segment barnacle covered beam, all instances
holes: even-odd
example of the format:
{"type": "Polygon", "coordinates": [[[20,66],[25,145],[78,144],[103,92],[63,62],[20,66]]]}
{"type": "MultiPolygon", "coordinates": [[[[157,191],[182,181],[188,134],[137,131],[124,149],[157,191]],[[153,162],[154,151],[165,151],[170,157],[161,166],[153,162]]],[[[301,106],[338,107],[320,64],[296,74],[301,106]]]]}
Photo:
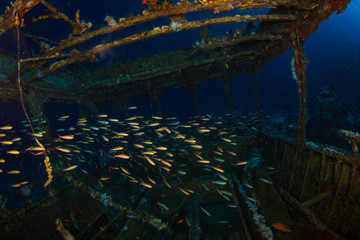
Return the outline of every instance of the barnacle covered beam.
{"type": "Polygon", "coordinates": [[[299,8],[303,8],[305,5],[301,4],[296,1],[287,0],[279,1],[271,1],[262,0],[258,1],[248,0],[244,1],[234,0],[223,0],[221,1],[205,1],[194,3],[185,1],[174,6],[166,4],[158,9],[152,10],[153,11],[146,10],[141,14],[134,17],[122,18],[115,24],[104,27],[97,30],[85,33],[80,36],[71,36],[66,40],[61,41],[60,45],[49,50],[46,54],[50,55],[91,39],[94,37],[110,33],[125,28],[146,22],[154,20],[160,17],[166,17],[179,16],[191,12],[195,12],[210,9],[214,9],[214,11],[220,11],[229,10],[235,8],[245,9],[266,8],[275,8],[280,5],[299,8]]]}
{"type": "Polygon", "coordinates": [[[15,27],[16,16],[18,16],[21,18],[29,11],[34,7],[41,2],[43,1],[41,0],[15,0],[15,2],[9,4],[7,9],[5,13],[1,16],[0,17],[0,35],[15,27]]]}
{"type": "Polygon", "coordinates": [[[299,115],[297,133],[297,142],[299,146],[303,146],[305,143],[305,129],[307,116],[306,115],[306,102],[307,98],[306,79],[305,70],[306,72],[306,66],[307,62],[304,55],[304,48],[297,30],[296,31],[294,26],[293,35],[292,45],[294,52],[294,57],[295,73],[297,77],[298,92],[299,102],[299,115]]]}
{"type": "MultiPolygon", "coordinates": [[[[42,75],[46,74],[59,68],[73,63],[78,61],[82,61],[86,60],[93,59],[95,55],[107,50],[137,41],[143,40],[149,38],[178,31],[183,30],[206,26],[236,22],[261,21],[284,21],[295,20],[295,17],[291,15],[279,15],[276,14],[272,15],[237,15],[229,17],[225,17],[195,21],[187,21],[180,24],[178,28],[175,28],[171,26],[167,26],[157,27],[151,30],[136,34],[120,39],[114,41],[109,43],[98,45],[91,49],[80,54],[75,57],[59,61],[51,65],[42,75]]],[[[269,35],[259,37],[260,39],[277,38],[269,35]]],[[[250,37],[250,39],[256,39],[256,37],[250,37]]],[[[247,38],[243,41],[250,40],[247,38]]]]}
{"type": "Polygon", "coordinates": [[[203,49],[209,50],[215,48],[222,48],[226,46],[230,46],[237,45],[243,42],[250,41],[263,41],[270,40],[268,41],[275,40],[281,40],[283,37],[283,35],[275,35],[271,34],[267,33],[269,34],[257,34],[246,36],[242,36],[236,37],[236,36],[228,38],[220,39],[216,39],[212,40],[209,42],[197,45],[196,47],[203,49]]]}

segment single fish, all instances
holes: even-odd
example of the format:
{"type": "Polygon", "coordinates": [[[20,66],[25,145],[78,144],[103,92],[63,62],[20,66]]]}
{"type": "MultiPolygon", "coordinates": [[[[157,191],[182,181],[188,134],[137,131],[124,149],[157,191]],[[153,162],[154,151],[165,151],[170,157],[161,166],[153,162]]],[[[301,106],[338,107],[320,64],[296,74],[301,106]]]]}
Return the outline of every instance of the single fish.
{"type": "Polygon", "coordinates": [[[272,184],[272,182],[266,179],[261,178],[260,180],[266,183],[271,184],[272,184]]]}
{"type": "Polygon", "coordinates": [[[245,186],[251,189],[254,187],[246,183],[244,183],[245,186]]]}
{"type": "Polygon", "coordinates": [[[290,227],[282,223],[274,223],[270,225],[275,228],[277,230],[281,231],[285,233],[287,233],[291,232],[291,229],[289,228],[290,227]]]}
{"type": "Polygon", "coordinates": [[[143,145],[139,144],[134,144],[134,147],[142,149],[145,148],[143,145]]]}
{"type": "Polygon", "coordinates": [[[145,155],[144,154],[144,158],[152,165],[155,166],[156,165],[154,161],[149,157],[145,155]]]}
{"type": "Polygon", "coordinates": [[[6,152],[8,153],[7,154],[17,155],[21,153],[17,150],[10,150],[6,152]]]}
{"type": "Polygon", "coordinates": [[[74,135],[61,135],[63,136],[59,135],[60,138],[63,139],[69,140],[74,139],[74,135]]]}
{"type": "Polygon", "coordinates": [[[180,190],[182,192],[186,195],[188,195],[186,196],[190,195],[190,193],[179,187],[178,187],[180,190]]]}
{"type": "Polygon", "coordinates": [[[177,170],[178,173],[182,175],[186,175],[186,172],[185,171],[177,170]]]}
{"type": "Polygon", "coordinates": [[[5,126],[0,127],[1,130],[9,130],[13,129],[13,127],[9,125],[5,126]]]}
{"type": "Polygon", "coordinates": [[[227,204],[228,207],[233,208],[237,208],[237,206],[232,204],[227,204]]]}
{"type": "Polygon", "coordinates": [[[121,146],[120,146],[110,149],[112,151],[116,151],[125,149],[121,146]]]}
{"type": "Polygon", "coordinates": [[[247,163],[246,161],[245,161],[241,162],[239,162],[234,165],[237,166],[248,164],[247,163]]]}
{"type": "Polygon", "coordinates": [[[206,210],[200,206],[199,205],[200,208],[206,215],[211,216],[211,214],[206,210]]]}
{"type": "Polygon", "coordinates": [[[100,136],[107,142],[109,142],[109,139],[103,135],[100,136]]]}
{"type": "Polygon", "coordinates": [[[78,166],[79,165],[74,165],[72,166],[71,166],[67,168],[63,169],[64,172],[73,170],[77,168],[78,166]]]}
{"type": "Polygon", "coordinates": [[[219,173],[218,176],[225,181],[229,180],[223,175],[219,173]]]}
{"type": "Polygon", "coordinates": [[[232,142],[230,139],[221,137],[221,139],[225,141],[230,143],[231,142],[232,142]]]}
{"type": "Polygon", "coordinates": [[[211,162],[207,160],[206,160],[198,160],[197,162],[204,164],[207,164],[211,162]]]}
{"type": "Polygon", "coordinates": [[[157,184],[155,180],[154,180],[149,177],[147,177],[150,182],[154,184],[157,184]]]}
{"type": "Polygon", "coordinates": [[[246,198],[253,202],[257,203],[257,202],[254,198],[248,197],[246,198]]]}
{"type": "Polygon", "coordinates": [[[201,149],[204,148],[200,145],[191,145],[192,148],[197,149],[201,149]]]}
{"type": "Polygon", "coordinates": [[[167,211],[169,211],[169,209],[165,204],[158,202],[159,207],[160,206],[167,211]]]}
{"type": "Polygon", "coordinates": [[[219,172],[223,172],[222,173],[225,171],[217,167],[211,166],[213,169],[219,172]]]}
{"type": "Polygon", "coordinates": [[[232,196],[233,194],[227,191],[222,190],[218,191],[222,194],[229,195],[227,196],[232,196]]]}
{"type": "Polygon", "coordinates": [[[66,148],[60,147],[55,147],[56,149],[62,152],[69,153],[72,151],[66,148]]]}
{"type": "Polygon", "coordinates": [[[128,155],[124,154],[118,154],[120,155],[115,155],[116,158],[129,159],[130,157],[128,155]]]}
{"type": "Polygon", "coordinates": [[[130,175],[129,170],[128,172],[125,168],[121,167],[120,167],[122,171],[128,175],[130,175]]]}
{"type": "Polygon", "coordinates": [[[213,183],[220,185],[226,185],[227,184],[226,181],[222,181],[218,180],[220,181],[213,181],[213,183]]]}
{"type": "Polygon", "coordinates": [[[148,188],[152,188],[152,185],[142,182],[141,181],[141,185],[142,185],[148,188]]]}
{"type": "Polygon", "coordinates": [[[101,177],[100,179],[101,181],[105,181],[110,179],[110,177],[101,177]]]}
{"type": "Polygon", "coordinates": [[[32,133],[31,135],[35,137],[40,137],[38,138],[43,137],[43,134],[41,133],[32,133]]]}
{"type": "Polygon", "coordinates": [[[217,223],[222,224],[228,224],[230,222],[228,221],[217,221],[217,223]]]}
{"type": "Polygon", "coordinates": [[[154,149],[159,150],[163,151],[167,150],[167,147],[161,146],[157,147],[154,149]]]}

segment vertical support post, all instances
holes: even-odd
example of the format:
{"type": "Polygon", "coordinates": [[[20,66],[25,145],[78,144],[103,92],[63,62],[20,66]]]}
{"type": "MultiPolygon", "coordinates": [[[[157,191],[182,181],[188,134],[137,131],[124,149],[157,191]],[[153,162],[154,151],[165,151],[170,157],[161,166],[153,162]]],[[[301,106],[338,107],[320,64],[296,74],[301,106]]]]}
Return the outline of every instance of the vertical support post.
{"type": "Polygon", "coordinates": [[[227,99],[227,103],[230,116],[232,117],[232,109],[231,100],[230,91],[227,79],[224,77],[222,80],[225,93],[227,99]]]}
{"type": "Polygon", "coordinates": [[[298,200],[301,201],[302,201],[303,195],[306,190],[305,189],[307,181],[307,180],[309,173],[310,165],[313,160],[313,151],[311,150],[310,154],[307,160],[306,167],[303,180],[301,189],[299,195],[298,200]]]}
{"type": "Polygon", "coordinates": [[[149,93],[150,105],[150,107],[152,115],[156,115],[154,113],[154,106],[153,102],[154,102],[153,96],[149,93]]]}
{"type": "Polygon", "coordinates": [[[92,118],[96,117],[99,113],[98,108],[94,102],[90,100],[89,99],[86,103],[87,106],[90,112],[90,114],[92,118]]]}
{"type": "Polygon", "coordinates": [[[338,199],[340,191],[342,188],[344,176],[345,175],[346,165],[344,163],[340,163],[341,165],[341,171],[340,176],[337,183],[335,192],[331,205],[330,209],[327,216],[326,221],[325,223],[328,224],[331,219],[331,218],[333,215],[333,210],[334,212],[336,202],[338,199]]]}
{"type": "Polygon", "coordinates": [[[79,118],[86,118],[87,116],[86,112],[87,114],[87,112],[84,106],[84,104],[83,100],[82,100],[78,102],[77,105],[79,109],[79,118]]]}
{"type": "Polygon", "coordinates": [[[150,81],[147,81],[148,95],[149,95],[150,105],[152,115],[154,115],[154,104],[153,106],[154,99],[151,89],[150,81]]]}
{"type": "Polygon", "coordinates": [[[252,75],[252,78],[254,86],[254,92],[256,104],[257,116],[257,125],[259,132],[262,132],[261,112],[260,101],[259,94],[258,81],[257,74],[257,70],[255,70],[252,75]]]}
{"type": "Polygon", "coordinates": [[[125,117],[126,119],[128,116],[128,110],[126,102],[122,101],[121,100],[120,106],[120,110],[121,112],[125,117]]]}
{"type": "Polygon", "coordinates": [[[305,130],[307,117],[306,108],[307,91],[306,90],[306,73],[305,75],[307,61],[304,56],[304,48],[299,35],[298,30],[294,27],[292,32],[293,38],[292,43],[292,47],[294,51],[294,68],[291,70],[295,71],[296,76],[297,80],[298,89],[299,107],[299,114],[297,130],[297,145],[302,148],[305,144],[305,130]]]}
{"type": "Polygon", "coordinates": [[[196,88],[193,82],[189,81],[188,80],[187,85],[192,95],[194,103],[196,110],[198,116],[200,116],[200,112],[196,96],[195,92],[196,88]]]}
{"type": "Polygon", "coordinates": [[[299,114],[297,128],[297,137],[296,141],[297,143],[295,157],[293,164],[291,175],[288,188],[288,191],[291,192],[294,182],[296,166],[298,161],[301,156],[303,149],[305,145],[305,133],[307,116],[306,111],[306,101],[307,97],[306,86],[306,73],[305,75],[307,61],[304,56],[304,48],[298,30],[295,25],[293,25],[292,32],[292,46],[294,53],[294,58],[292,62],[293,66],[292,67],[293,76],[297,82],[298,89],[299,109],[299,114]]]}
{"type": "Polygon", "coordinates": [[[191,222],[191,226],[188,232],[188,240],[199,240],[200,238],[200,231],[198,228],[199,225],[200,227],[200,222],[199,207],[199,203],[196,201],[194,201],[192,207],[192,213],[190,221],[191,222]]]}
{"type": "Polygon", "coordinates": [[[162,115],[162,111],[160,101],[160,94],[158,91],[153,93],[153,97],[157,107],[158,113],[161,117],[162,115]]]}

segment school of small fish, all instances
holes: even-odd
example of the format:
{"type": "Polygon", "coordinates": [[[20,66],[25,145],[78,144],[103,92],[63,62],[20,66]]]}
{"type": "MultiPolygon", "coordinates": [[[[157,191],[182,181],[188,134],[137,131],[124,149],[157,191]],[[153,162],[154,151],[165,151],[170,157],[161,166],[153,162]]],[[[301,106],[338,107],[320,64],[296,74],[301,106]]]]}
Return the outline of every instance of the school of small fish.
{"type": "MultiPolygon", "coordinates": [[[[105,167],[108,171],[103,171],[103,175],[98,178],[99,183],[121,176],[129,181],[147,189],[151,189],[158,184],[163,184],[169,188],[176,189],[187,197],[195,191],[177,185],[189,181],[194,177],[199,176],[210,175],[214,179],[212,182],[220,196],[230,202],[232,193],[222,188],[228,184],[228,173],[247,164],[242,158],[236,143],[241,136],[237,135],[244,129],[256,132],[257,129],[248,125],[246,120],[252,123],[257,116],[253,113],[246,117],[242,116],[238,121],[231,120],[226,116],[205,115],[184,120],[173,117],[164,118],[159,116],[153,116],[148,119],[138,115],[129,117],[123,120],[111,117],[106,114],[100,114],[92,118],[80,118],[76,119],[69,115],[57,117],[57,125],[65,126],[50,133],[55,137],[51,143],[45,143],[45,132],[39,127],[46,122],[38,118],[31,120],[37,132],[28,134],[28,124],[24,120],[22,124],[25,128],[19,131],[43,142],[46,147],[35,144],[23,147],[21,141],[24,136],[18,137],[14,127],[7,125],[0,127],[0,144],[2,151],[0,162],[0,173],[8,175],[21,176],[21,171],[16,169],[6,169],[7,158],[18,159],[26,158],[27,154],[40,155],[45,151],[51,156],[56,154],[63,156],[64,162],[53,166],[56,174],[64,174],[70,171],[79,175],[89,173],[93,167],[105,167]]],[[[16,178],[17,182],[10,182],[12,187],[17,188],[29,183],[29,179],[16,178]]],[[[158,206],[165,211],[170,211],[164,203],[158,202],[158,206]]],[[[205,215],[211,216],[210,212],[203,207],[199,207],[205,215]]],[[[209,186],[202,184],[205,190],[209,192],[209,186]]],[[[231,208],[236,206],[232,204],[227,205],[231,208]]],[[[129,107],[130,111],[137,107],[129,107]]],[[[45,169],[42,165],[39,169],[45,169]]]]}

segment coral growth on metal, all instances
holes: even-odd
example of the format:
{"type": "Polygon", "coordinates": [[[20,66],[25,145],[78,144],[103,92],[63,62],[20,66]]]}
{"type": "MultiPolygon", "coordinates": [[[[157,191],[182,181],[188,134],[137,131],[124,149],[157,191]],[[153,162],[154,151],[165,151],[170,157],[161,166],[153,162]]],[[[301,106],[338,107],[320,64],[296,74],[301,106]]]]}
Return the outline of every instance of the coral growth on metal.
{"type": "MultiPolygon", "coordinates": [[[[219,78],[226,78],[253,71],[260,68],[269,61],[291,46],[291,33],[293,28],[297,29],[300,37],[305,40],[310,33],[314,32],[319,24],[335,11],[340,12],[344,10],[349,0],[304,1],[286,0],[200,0],[190,1],[182,0],[177,2],[158,0],[139,0],[148,8],[141,13],[117,19],[104,15],[106,25],[95,30],[90,19],[83,19],[79,8],[74,19],[64,14],[52,4],[43,0],[17,0],[10,4],[5,12],[0,18],[0,35],[6,34],[19,26],[21,39],[25,37],[33,39],[34,43],[39,45],[40,52],[26,57],[20,55],[22,85],[25,92],[32,88],[42,100],[77,101],[91,97],[94,102],[102,102],[111,101],[115,95],[121,95],[124,101],[136,95],[160,91],[164,89],[187,84],[190,80],[195,85],[199,82],[219,78]],[[246,34],[246,29],[240,28],[233,33],[228,33],[220,39],[212,39],[211,36],[202,35],[202,41],[187,47],[173,50],[111,66],[94,69],[83,68],[78,64],[75,70],[63,69],[76,63],[99,61],[98,56],[106,51],[135,42],[170,33],[197,28],[205,28],[212,25],[242,22],[250,24],[255,21],[261,21],[256,30],[246,34]],[[71,25],[72,29],[67,39],[53,40],[21,31],[25,26],[43,21],[47,23],[48,19],[59,19],[71,25]],[[91,41],[95,37],[115,32],[128,27],[155,20],[162,17],[168,17],[171,21],[169,25],[160,26],[110,41],[101,41],[80,51],[77,45],[91,41]],[[205,10],[213,10],[213,16],[198,20],[188,20],[184,14],[192,12],[197,13],[205,10]],[[270,8],[268,14],[256,15],[241,14],[242,10],[270,8]],[[48,10],[43,15],[30,17],[29,13],[40,4],[48,10]],[[225,12],[219,18],[218,12],[225,12]],[[237,11],[236,16],[229,11],[237,11]],[[103,74],[111,69],[111,73],[103,74]]],[[[1,82],[0,93],[7,99],[18,99],[16,82],[17,72],[15,67],[11,67],[12,70],[1,71],[1,82]]],[[[14,53],[0,53],[0,61],[10,66],[16,66],[17,59],[13,58],[14,53]]]]}

